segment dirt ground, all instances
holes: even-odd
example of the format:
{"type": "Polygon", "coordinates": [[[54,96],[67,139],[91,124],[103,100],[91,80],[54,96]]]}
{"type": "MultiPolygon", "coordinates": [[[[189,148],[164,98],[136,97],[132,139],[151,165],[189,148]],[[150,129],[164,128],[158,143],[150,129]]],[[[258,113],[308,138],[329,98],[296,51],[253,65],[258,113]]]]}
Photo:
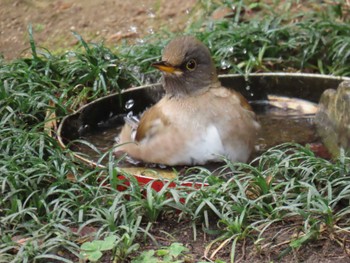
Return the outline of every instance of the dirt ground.
{"type": "Polygon", "coordinates": [[[52,50],[65,50],[78,42],[70,31],[74,31],[81,35],[86,41],[104,41],[109,45],[117,44],[121,39],[130,38],[134,39],[145,36],[163,28],[167,30],[178,31],[184,28],[190,17],[190,11],[196,5],[196,0],[179,0],[175,1],[157,0],[128,1],[122,0],[50,0],[0,0],[0,53],[8,60],[20,57],[29,46],[28,35],[28,24],[32,25],[37,45],[52,50]]]}
{"type": "MultiPolygon", "coordinates": [[[[344,249],[337,243],[342,237],[335,238],[332,234],[326,234],[318,240],[304,245],[299,249],[289,250],[289,242],[291,236],[296,235],[298,231],[293,222],[277,223],[262,235],[259,245],[253,243],[249,236],[244,240],[238,241],[236,249],[235,262],[244,263],[270,263],[274,262],[287,263],[297,263],[301,262],[308,263],[346,263],[350,262],[350,257],[344,250],[349,250],[349,245],[344,243],[344,249]],[[278,256],[285,254],[283,257],[278,256]],[[290,253],[285,253],[286,250],[290,253]]],[[[205,246],[209,244],[216,236],[206,234],[201,228],[201,226],[197,226],[196,240],[194,240],[194,234],[191,222],[177,222],[177,218],[165,218],[155,226],[151,232],[157,239],[160,246],[170,246],[172,242],[179,242],[184,244],[189,250],[188,256],[189,258],[188,262],[214,262],[216,258],[230,263],[231,242],[224,244],[214,258],[210,258],[212,254],[224,241],[217,242],[209,252],[205,256],[205,246]]],[[[142,250],[153,249],[158,249],[151,243],[143,245],[142,250]]],[[[214,219],[211,225],[215,227],[214,219]]]]}

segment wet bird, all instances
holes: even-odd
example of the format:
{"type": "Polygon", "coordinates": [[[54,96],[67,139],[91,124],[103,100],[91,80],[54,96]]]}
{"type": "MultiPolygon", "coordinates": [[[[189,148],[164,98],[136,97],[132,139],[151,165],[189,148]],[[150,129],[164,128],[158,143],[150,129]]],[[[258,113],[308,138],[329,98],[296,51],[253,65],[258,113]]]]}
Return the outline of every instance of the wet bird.
{"type": "Polygon", "coordinates": [[[246,162],[254,147],[259,125],[256,120],[255,115],[247,101],[241,94],[221,86],[217,76],[215,67],[208,48],[196,38],[189,36],[183,36],[174,39],[164,48],[162,60],[151,65],[163,72],[163,86],[165,90],[165,96],[157,103],[142,114],[139,123],[126,121],[119,136],[119,144],[115,152],[124,152],[134,159],[149,163],[155,163],[169,165],[191,165],[222,161],[224,156],[232,161],[246,162]]]}

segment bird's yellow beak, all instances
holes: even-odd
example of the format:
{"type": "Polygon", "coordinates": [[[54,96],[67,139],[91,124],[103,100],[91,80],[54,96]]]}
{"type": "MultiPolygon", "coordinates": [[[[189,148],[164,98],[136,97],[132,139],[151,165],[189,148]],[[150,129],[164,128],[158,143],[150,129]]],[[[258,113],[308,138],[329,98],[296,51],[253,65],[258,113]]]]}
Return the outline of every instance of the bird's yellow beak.
{"type": "Polygon", "coordinates": [[[175,73],[181,70],[178,69],[178,68],[171,65],[165,61],[159,61],[161,62],[156,62],[152,64],[152,66],[164,72],[169,73],[175,73]]]}

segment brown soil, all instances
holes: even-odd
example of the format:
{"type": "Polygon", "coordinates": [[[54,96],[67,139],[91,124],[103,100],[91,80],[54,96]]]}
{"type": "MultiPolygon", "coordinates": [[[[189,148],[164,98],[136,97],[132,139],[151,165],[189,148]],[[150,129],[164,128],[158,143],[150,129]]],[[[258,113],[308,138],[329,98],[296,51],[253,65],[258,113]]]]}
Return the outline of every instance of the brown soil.
{"type": "MultiPolygon", "coordinates": [[[[285,263],[346,263],[350,262],[350,256],[346,253],[350,248],[345,241],[348,237],[331,234],[326,231],[321,231],[322,235],[316,240],[303,245],[300,248],[290,249],[290,241],[302,235],[300,223],[290,221],[282,223],[280,222],[270,226],[269,230],[264,233],[261,237],[260,242],[254,244],[252,239],[248,236],[244,239],[237,242],[235,253],[235,262],[244,263],[270,263],[274,262],[285,263]]],[[[232,246],[232,241],[225,243],[225,240],[214,242],[210,250],[206,251],[207,245],[219,236],[211,235],[207,234],[208,231],[203,231],[204,227],[200,225],[196,225],[196,233],[194,234],[192,222],[188,221],[184,221],[178,222],[175,217],[170,218],[168,214],[167,218],[163,218],[158,222],[154,223],[149,232],[157,241],[157,245],[150,240],[145,242],[144,237],[136,241],[140,244],[140,248],[130,258],[125,260],[125,263],[129,262],[142,251],[146,251],[169,247],[172,243],[177,242],[182,243],[188,250],[184,255],[181,262],[191,263],[202,262],[231,262],[230,254],[232,246]]],[[[112,256],[111,252],[106,252],[99,262],[103,263],[110,263],[112,256]]],[[[74,261],[77,259],[66,253],[66,257],[74,261]]],[[[211,221],[211,227],[215,227],[217,219],[211,221]]],[[[211,232],[216,229],[210,229],[211,232]]]]}
{"type": "MultiPolygon", "coordinates": [[[[70,31],[78,32],[86,41],[104,41],[109,45],[115,45],[122,39],[130,38],[134,39],[145,36],[163,28],[167,30],[179,31],[185,27],[190,18],[190,12],[196,4],[196,0],[178,0],[174,1],[156,0],[131,1],[125,0],[60,0],[49,1],[45,0],[0,0],[0,53],[7,59],[19,58],[29,47],[27,28],[29,24],[32,24],[37,45],[53,50],[63,50],[76,44],[77,41],[70,31]]],[[[318,241],[304,245],[301,249],[292,251],[280,260],[277,256],[289,246],[287,241],[295,232],[289,231],[290,227],[285,225],[278,225],[267,233],[263,245],[259,246],[255,245],[248,239],[238,243],[236,259],[241,262],[307,262],[311,263],[342,262],[350,262],[350,258],[345,251],[332,235],[326,235],[318,241]]],[[[204,259],[205,246],[215,237],[205,234],[199,227],[196,240],[193,239],[193,230],[190,222],[178,222],[174,219],[165,218],[160,222],[154,225],[152,232],[160,245],[169,245],[173,242],[183,242],[190,250],[190,262],[197,262],[204,259]],[[164,231],[171,233],[167,236],[164,231]]],[[[230,243],[218,253],[217,257],[229,262],[230,243]]],[[[141,250],[156,248],[154,244],[146,244],[142,246],[141,250]]]]}
{"type": "MultiPolygon", "coordinates": [[[[343,263],[350,262],[350,256],[344,251],[350,249],[349,245],[342,241],[343,237],[337,236],[323,232],[324,235],[316,241],[305,244],[299,249],[289,250],[290,240],[301,235],[300,229],[302,228],[298,223],[292,222],[276,223],[269,228],[261,237],[259,244],[254,244],[252,240],[248,237],[238,242],[236,247],[235,262],[246,263],[268,263],[272,262],[295,263],[301,262],[312,263],[343,263]],[[342,249],[341,244],[345,246],[342,249]]],[[[215,243],[205,256],[205,247],[218,236],[206,234],[202,229],[202,226],[197,226],[196,235],[196,241],[194,237],[192,222],[177,222],[175,218],[167,218],[154,226],[151,232],[157,239],[160,246],[168,246],[174,242],[179,242],[185,245],[189,249],[187,262],[197,262],[202,261],[214,262],[216,258],[230,263],[230,254],[232,242],[223,245],[215,256],[211,258],[212,253],[221,245],[224,243],[224,239],[215,243]]],[[[141,247],[141,250],[157,249],[156,245],[149,243],[141,247]]],[[[215,227],[217,220],[213,220],[210,227],[215,227]]]]}
{"type": "Polygon", "coordinates": [[[0,0],[0,53],[7,59],[13,59],[22,55],[24,50],[29,48],[28,25],[31,24],[34,32],[34,37],[37,44],[50,50],[65,49],[77,43],[76,39],[70,32],[75,31],[87,41],[104,41],[110,46],[118,43],[121,39],[142,37],[161,29],[179,31],[185,27],[190,17],[189,11],[195,6],[196,0],[179,0],[175,1],[157,0],[128,1],[122,0],[57,0],[53,1],[41,0],[0,0]]]}

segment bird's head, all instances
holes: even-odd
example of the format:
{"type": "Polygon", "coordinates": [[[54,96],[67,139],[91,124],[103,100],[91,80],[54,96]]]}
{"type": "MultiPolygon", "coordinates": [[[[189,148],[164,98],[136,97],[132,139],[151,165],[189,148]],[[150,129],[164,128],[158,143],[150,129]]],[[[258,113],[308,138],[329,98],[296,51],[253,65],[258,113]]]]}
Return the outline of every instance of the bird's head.
{"type": "Polygon", "coordinates": [[[174,39],[164,49],[162,57],[162,61],[154,63],[152,65],[163,72],[164,82],[164,87],[168,95],[178,97],[196,94],[200,93],[208,89],[212,84],[217,82],[217,76],[215,66],[212,60],[209,50],[205,45],[195,38],[191,36],[183,36],[174,39]]]}

